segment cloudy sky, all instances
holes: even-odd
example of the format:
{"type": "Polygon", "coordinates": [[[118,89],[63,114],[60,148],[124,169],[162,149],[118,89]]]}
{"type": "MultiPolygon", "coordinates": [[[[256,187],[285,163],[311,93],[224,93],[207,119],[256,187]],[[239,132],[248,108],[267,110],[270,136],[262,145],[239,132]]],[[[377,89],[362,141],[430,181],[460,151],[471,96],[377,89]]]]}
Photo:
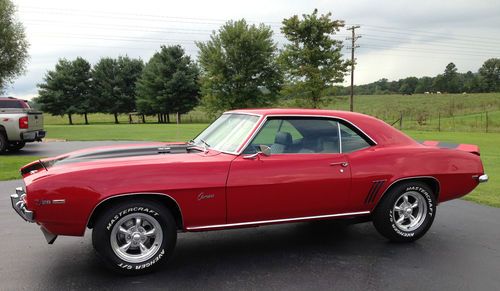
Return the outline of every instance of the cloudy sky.
{"type": "MultiPolygon", "coordinates": [[[[53,68],[59,58],[71,59],[81,56],[95,64],[101,56],[112,56],[127,55],[147,61],[161,45],[181,44],[194,59],[198,54],[194,42],[207,40],[212,30],[217,30],[226,20],[243,18],[252,23],[265,23],[274,29],[276,42],[281,46],[285,40],[279,31],[281,20],[295,14],[311,13],[317,7],[321,13],[332,12],[333,18],[344,20],[347,26],[360,25],[359,34],[363,37],[357,41],[359,46],[356,52],[358,65],[355,74],[355,84],[362,84],[385,78],[393,80],[409,76],[433,76],[443,71],[447,63],[454,62],[460,71],[476,71],[487,58],[500,57],[500,2],[496,0],[465,1],[459,0],[421,0],[417,1],[395,0],[304,0],[300,1],[270,0],[210,0],[157,1],[99,0],[72,1],[52,0],[39,1],[13,0],[18,8],[18,18],[25,26],[28,39],[31,45],[29,50],[31,57],[25,76],[21,77],[6,90],[8,95],[30,99],[38,94],[36,84],[41,82],[46,72],[53,68]]],[[[335,38],[343,40],[348,36],[348,30],[342,29],[335,38]]],[[[344,57],[350,57],[348,42],[345,42],[344,57]]]]}

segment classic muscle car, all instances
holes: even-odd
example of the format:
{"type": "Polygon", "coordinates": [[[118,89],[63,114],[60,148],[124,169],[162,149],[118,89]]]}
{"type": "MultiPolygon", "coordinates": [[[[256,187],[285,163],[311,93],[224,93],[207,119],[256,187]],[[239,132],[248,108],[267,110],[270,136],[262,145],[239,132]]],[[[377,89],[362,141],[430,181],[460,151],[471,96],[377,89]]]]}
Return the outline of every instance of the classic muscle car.
{"type": "Polygon", "coordinates": [[[128,274],[134,274],[151,271],[167,260],[173,252],[178,231],[190,232],[261,226],[268,224],[355,217],[373,221],[376,229],[391,241],[410,242],[419,239],[428,231],[435,217],[438,203],[464,196],[489,177],[484,173],[478,146],[473,145],[453,145],[430,141],[419,143],[382,121],[363,114],[338,111],[291,109],[252,109],[226,112],[189,143],[157,143],[125,145],[87,149],[33,162],[20,169],[26,186],[18,188],[11,198],[14,209],[24,219],[38,224],[50,245],[59,235],[82,236],[87,228],[92,229],[93,247],[111,269],[128,274]]]}

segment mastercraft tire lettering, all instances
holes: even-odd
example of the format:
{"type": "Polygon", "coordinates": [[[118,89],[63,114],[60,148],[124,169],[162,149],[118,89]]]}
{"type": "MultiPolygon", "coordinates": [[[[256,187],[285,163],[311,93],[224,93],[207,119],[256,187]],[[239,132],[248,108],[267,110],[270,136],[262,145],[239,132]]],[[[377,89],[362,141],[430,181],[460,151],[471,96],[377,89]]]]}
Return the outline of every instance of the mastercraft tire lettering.
{"type": "Polygon", "coordinates": [[[433,223],[436,211],[436,199],[430,188],[425,184],[418,182],[406,182],[390,189],[382,198],[373,214],[373,224],[380,233],[391,241],[400,242],[409,242],[417,240],[425,234],[433,223]]]}
{"type": "Polygon", "coordinates": [[[94,247],[107,266],[112,269],[125,274],[140,274],[152,271],[167,260],[171,255],[175,247],[177,232],[175,221],[169,210],[162,206],[147,200],[134,200],[127,202],[121,203],[105,211],[98,219],[94,227],[92,237],[94,247]]]}

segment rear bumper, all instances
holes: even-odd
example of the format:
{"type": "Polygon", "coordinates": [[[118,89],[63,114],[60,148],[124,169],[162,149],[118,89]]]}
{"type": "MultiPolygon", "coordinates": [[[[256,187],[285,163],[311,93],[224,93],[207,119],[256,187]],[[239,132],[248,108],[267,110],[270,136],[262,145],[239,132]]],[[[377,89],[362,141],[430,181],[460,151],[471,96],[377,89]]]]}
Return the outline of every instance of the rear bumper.
{"type": "Polygon", "coordinates": [[[46,131],[40,130],[37,131],[26,132],[22,132],[21,135],[21,140],[26,142],[41,141],[46,135],[46,131]]]}
{"type": "Polygon", "coordinates": [[[487,182],[489,178],[487,174],[482,174],[484,175],[480,175],[478,178],[479,183],[483,183],[487,182]]]}
{"type": "Polygon", "coordinates": [[[25,199],[26,195],[22,187],[18,187],[20,188],[16,188],[16,193],[10,196],[13,209],[17,212],[18,215],[26,221],[30,222],[34,222],[34,213],[26,208],[26,204],[25,199]]]}

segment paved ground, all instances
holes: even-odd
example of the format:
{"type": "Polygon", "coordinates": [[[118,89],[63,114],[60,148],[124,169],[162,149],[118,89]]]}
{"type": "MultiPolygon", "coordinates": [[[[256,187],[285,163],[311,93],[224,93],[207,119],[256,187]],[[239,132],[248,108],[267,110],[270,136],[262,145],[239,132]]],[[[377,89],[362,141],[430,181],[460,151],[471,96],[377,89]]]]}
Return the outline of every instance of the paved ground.
{"type": "Polygon", "coordinates": [[[0,267],[0,290],[133,289],[147,290],[152,289],[254,289],[301,290],[305,289],[378,290],[498,290],[500,283],[500,209],[483,206],[459,200],[443,204],[438,209],[438,215],[429,233],[421,240],[412,244],[391,244],[378,235],[370,223],[347,225],[338,222],[289,224],[247,229],[180,234],[176,251],[170,263],[154,274],[136,277],[121,277],[108,272],[94,255],[89,232],[83,238],[59,237],[53,245],[47,245],[36,225],[24,222],[10,208],[8,196],[21,181],[0,182],[0,237],[2,241],[2,263],[0,267]]]}

